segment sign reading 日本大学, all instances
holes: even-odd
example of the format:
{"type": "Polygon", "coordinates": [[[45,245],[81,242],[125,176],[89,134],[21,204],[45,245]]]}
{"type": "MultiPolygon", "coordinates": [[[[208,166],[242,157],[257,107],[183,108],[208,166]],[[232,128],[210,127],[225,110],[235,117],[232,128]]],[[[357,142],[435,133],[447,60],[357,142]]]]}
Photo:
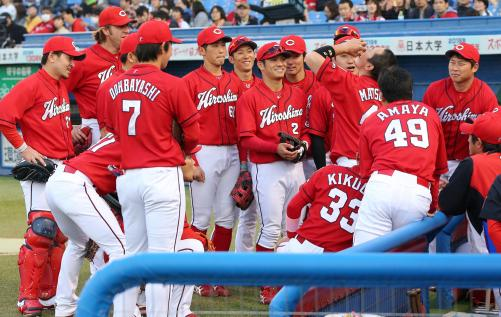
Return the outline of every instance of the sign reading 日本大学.
{"type": "MultiPolygon", "coordinates": [[[[391,49],[397,56],[436,55],[442,55],[455,45],[461,42],[467,42],[477,46],[481,55],[501,54],[501,34],[494,35],[476,35],[454,36],[420,36],[398,37],[370,37],[364,38],[369,47],[383,47],[391,49]]],[[[42,48],[30,48],[28,49],[18,48],[0,50],[0,64],[38,64],[41,58],[42,48]]],[[[193,60],[201,60],[196,43],[184,43],[173,45],[172,61],[193,60]]],[[[322,46],[332,44],[331,39],[322,38],[320,39],[306,39],[307,49],[310,51],[322,46]]],[[[265,41],[255,41],[259,46],[266,42],[280,39],[272,39],[265,41]]]]}

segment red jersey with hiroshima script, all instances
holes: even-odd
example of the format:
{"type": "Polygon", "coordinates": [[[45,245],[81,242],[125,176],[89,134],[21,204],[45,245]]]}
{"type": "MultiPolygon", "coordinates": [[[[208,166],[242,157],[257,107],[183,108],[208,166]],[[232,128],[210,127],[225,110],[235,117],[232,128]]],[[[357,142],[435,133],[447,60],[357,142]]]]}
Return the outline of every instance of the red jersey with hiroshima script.
{"type": "Polygon", "coordinates": [[[215,76],[208,71],[202,66],[183,77],[189,93],[183,97],[192,99],[200,116],[200,144],[205,145],[233,145],[237,144],[237,134],[235,113],[237,100],[240,93],[240,89],[241,81],[236,79],[228,73],[222,70],[222,76],[215,76]]]}
{"type": "Polygon", "coordinates": [[[383,170],[396,170],[415,175],[430,182],[435,182],[435,176],[447,173],[447,158],[442,130],[438,116],[433,109],[422,103],[410,100],[392,102],[382,107],[362,124],[360,139],[360,174],[362,178],[368,178],[372,172],[383,170]]]}
{"type": "Polygon", "coordinates": [[[235,81],[240,82],[240,94],[244,93],[246,91],[254,86],[261,81],[261,79],[253,74],[252,77],[252,79],[248,81],[242,81],[234,71],[233,70],[230,74],[235,81]]]}
{"type": "Polygon", "coordinates": [[[113,133],[117,123],[115,115],[116,115],[116,111],[114,111],[113,107],[108,107],[106,103],[107,99],[106,94],[118,79],[124,72],[121,68],[115,72],[106,80],[100,85],[97,91],[96,96],[96,117],[98,122],[101,129],[105,127],[108,131],[113,133]]]}
{"type": "Polygon", "coordinates": [[[116,192],[116,177],[118,176],[113,174],[109,167],[119,167],[121,163],[121,148],[119,143],[113,134],[109,133],[86,151],[76,157],[64,162],[64,164],[73,167],[87,176],[96,188],[98,193],[102,195],[116,192]]]}
{"type": "Polygon", "coordinates": [[[334,105],[329,91],[324,86],[320,86],[311,97],[311,105],[307,119],[304,126],[306,132],[320,137],[324,139],[325,149],[329,151],[333,140],[334,114],[334,105]]]}
{"type": "Polygon", "coordinates": [[[86,56],[84,60],[74,62],[75,66],[72,70],[69,78],[64,81],[69,92],[73,93],[76,100],[81,117],[86,119],[97,118],[96,109],[96,93],[100,85],[116,71],[120,68],[119,54],[113,54],[108,51],[98,44],[85,49],[86,56]]]}
{"type": "MultiPolygon", "coordinates": [[[[41,69],[36,73],[24,79],[11,89],[9,93],[0,100],[0,125],[8,129],[16,129],[16,125],[20,126],[26,144],[48,158],[59,159],[65,159],[74,156],[71,131],[72,127],[70,116],[70,107],[68,93],[63,83],[50,76],[45,70],[41,69]]],[[[23,144],[23,138],[9,141],[17,148],[23,144]]]]}
{"type": "Polygon", "coordinates": [[[353,246],[353,236],[355,224],[358,217],[358,209],[361,203],[366,184],[353,169],[348,168],[336,165],[328,165],[315,172],[308,181],[301,186],[299,191],[307,197],[307,201],[311,204],[308,211],[308,216],[297,231],[298,235],[306,239],[316,245],[324,248],[324,251],[331,252],[337,252],[353,246]]]}
{"type": "MultiPolygon", "coordinates": [[[[278,135],[279,132],[285,132],[300,139],[303,135],[302,127],[304,123],[305,101],[305,97],[302,91],[285,84],[280,92],[274,92],[262,81],[242,95],[238,101],[237,124],[239,131],[239,137],[243,138],[247,136],[255,136],[263,140],[279,144],[280,139],[278,135]]],[[[254,163],[269,163],[282,160],[278,155],[271,153],[266,153],[249,150],[250,161],[254,163]]]]}
{"type": "Polygon", "coordinates": [[[469,156],[468,145],[468,135],[461,134],[458,126],[467,119],[474,119],[479,115],[483,113],[492,111],[498,104],[497,99],[491,88],[484,82],[475,77],[470,89],[464,92],[458,92],[453,85],[452,79],[450,77],[431,83],[424,95],[423,102],[436,110],[441,121],[446,144],[447,154],[449,160],[461,160],[469,156]]]}
{"type": "Polygon", "coordinates": [[[185,150],[188,154],[198,142],[198,115],[195,107],[191,101],[186,98],[188,92],[184,83],[181,79],[166,73],[152,65],[146,64],[137,64],[123,74],[108,91],[107,98],[112,99],[107,102],[109,107],[117,110],[118,116],[118,128],[115,132],[119,135],[122,153],[122,168],[127,169],[153,167],[167,167],[184,165],[184,156],[181,148],[172,135],[172,120],[177,121],[185,134],[185,150]],[[191,135],[188,141],[187,135],[191,135]]]}
{"type": "Polygon", "coordinates": [[[334,112],[336,122],[333,128],[333,134],[336,138],[335,142],[331,142],[331,158],[332,162],[336,162],[337,158],[344,156],[350,159],[356,159],[357,155],[361,123],[371,114],[377,110],[382,104],[382,95],[377,84],[376,80],[368,76],[359,76],[347,71],[336,65],[334,61],[326,59],[320,68],[317,74],[317,78],[331,94],[333,104],[335,105],[334,112]]]}

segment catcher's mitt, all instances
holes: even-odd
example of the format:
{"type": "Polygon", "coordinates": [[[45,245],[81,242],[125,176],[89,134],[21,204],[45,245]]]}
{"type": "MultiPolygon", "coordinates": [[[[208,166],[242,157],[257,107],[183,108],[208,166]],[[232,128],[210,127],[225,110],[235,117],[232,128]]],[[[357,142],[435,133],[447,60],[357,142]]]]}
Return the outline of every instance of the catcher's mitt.
{"type": "Polygon", "coordinates": [[[54,162],[48,159],[44,159],[46,166],[34,163],[29,162],[24,160],[17,164],[12,170],[12,174],[15,179],[22,181],[32,181],[42,183],[46,183],[49,178],[54,172],[57,166],[54,162]]]}
{"type": "Polygon", "coordinates": [[[99,247],[96,242],[91,239],[89,239],[86,245],[84,257],[90,261],[92,263],[95,256],[97,251],[98,251],[99,247]]]}
{"type": "Polygon", "coordinates": [[[302,141],[299,139],[293,136],[283,132],[279,132],[278,134],[280,138],[280,143],[286,143],[291,145],[294,147],[290,150],[293,151],[299,150],[298,156],[291,162],[296,163],[303,159],[306,153],[307,149],[307,147],[306,142],[302,141]]]}
{"type": "Polygon", "coordinates": [[[92,143],[91,127],[86,126],[80,129],[86,135],[86,137],[85,141],[81,142],[78,142],[74,144],[74,149],[75,155],[79,155],[80,154],[89,148],[92,143]]]}
{"type": "Polygon", "coordinates": [[[231,192],[231,196],[236,203],[237,206],[242,210],[246,210],[252,202],[254,198],[252,187],[252,181],[250,173],[247,171],[242,171],[239,176],[235,185],[231,192]]]}

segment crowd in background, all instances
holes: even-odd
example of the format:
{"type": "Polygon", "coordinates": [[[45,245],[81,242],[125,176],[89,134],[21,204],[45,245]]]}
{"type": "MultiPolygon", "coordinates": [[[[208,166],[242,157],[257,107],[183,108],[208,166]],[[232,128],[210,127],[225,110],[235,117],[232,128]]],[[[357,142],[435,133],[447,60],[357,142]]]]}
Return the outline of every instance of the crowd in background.
{"type": "Polygon", "coordinates": [[[310,23],[364,21],[377,21],[397,19],[414,19],[445,18],[471,16],[501,16],[501,8],[496,0],[336,0],[304,0],[305,11],[302,20],[282,21],[271,21],[252,9],[250,4],[261,5],[261,1],[250,1],[244,0],[228,1],[208,0],[204,1],[182,0],[83,0],[79,4],[79,0],[1,0],[0,13],[0,25],[4,26],[13,45],[23,42],[25,33],[63,33],[92,31],[97,29],[98,14],[108,5],[121,6],[132,18],[138,20],[134,26],[136,28],[149,19],[167,20],[172,28],[206,27],[212,25],[220,27],[235,25],[252,25],[282,23],[310,23]]]}

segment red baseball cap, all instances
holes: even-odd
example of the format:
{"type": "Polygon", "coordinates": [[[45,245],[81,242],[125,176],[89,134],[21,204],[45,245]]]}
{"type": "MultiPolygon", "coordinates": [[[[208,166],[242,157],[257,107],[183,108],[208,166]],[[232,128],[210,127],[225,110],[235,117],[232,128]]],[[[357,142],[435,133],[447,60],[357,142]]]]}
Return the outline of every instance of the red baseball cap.
{"type": "Polygon", "coordinates": [[[168,23],[164,21],[158,20],[149,20],[141,25],[137,33],[138,39],[138,44],[159,44],[167,42],[182,43],[182,40],[173,37],[168,23]]]}
{"type": "Polygon", "coordinates": [[[479,63],[480,57],[480,55],[477,49],[474,45],[464,42],[463,42],[453,47],[455,48],[452,49],[447,51],[445,55],[450,58],[454,53],[456,53],[468,60],[472,60],[476,63],[479,63]]]}
{"type": "Polygon", "coordinates": [[[223,30],[215,26],[210,26],[199,33],[197,37],[197,43],[199,47],[200,47],[206,44],[212,44],[217,42],[221,40],[225,42],[231,42],[232,38],[228,36],[225,35],[223,30]]]}
{"type": "Polygon", "coordinates": [[[138,44],[138,33],[132,33],[127,35],[122,41],[120,47],[120,55],[129,54],[127,53],[133,52],[135,51],[138,44]]]}
{"type": "Polygon", "coordinates": [[[103,27],[108,25],[117,26],[121,26],[126,25],[130,23],[133,23],[137,20],[130,19],[127,14],[122,8],[114,6],[110,6],[105,9],[99,14],[99,27],[103,27]]]}
{"type": "Polygon", "coordinates": [[[353,38],[360,39],[361,35],[360,31],[356,27],[351,25],[346,24],[337,28],[334,35],[334,41],[335,41],[345,36],[352,36],[353,38]]]}
{"type": "Polygon", "coordinates": [[[295,35],[289,35],[284,37],[280,40],[280,44],[282,48],[286,51],[288,51],[293,52],[298,54],[302,54],[306,52],[306,44],[303,38],[299,36],[295,35]]]}
{"type": "Polygon", "coordinates": [[[54,36],[49,39],[45,44],[43,50],[43,55],[52,52],[62,52],[70,56],[75,60],[83,60],[85,57],[85,51],[79,51],[72,38],[64,36],[54,36]]]}
{"type": "Polygon", "coordinates": [[[501,144],[501,113],[497,112],[489,112],[480,115],[471,123],[467,123],[465,122],[460,124],[460,129],[461,133],[470,135],[472,134],[476,136],[486,143],[493,144],[501,144]]]}
{"type": "Polygon", "coordinates": [[[257,48],[257,44],[247,37],[243,36],[240,35],[232,39],[232,40],[228,48],[229,55],[231,55],[239,48],[244,45],[248,45],[249,46],[254,50],[257,48]]]}
{"type": "Polygon", "coordinates": [[[256,59],[259,61],[270,59],[275,57],[279,55],[283,55],[288,58],[289,54],[289,53],[282,48],[279,43],[275,42],[269,42],[259,48],[256,59]]]}

